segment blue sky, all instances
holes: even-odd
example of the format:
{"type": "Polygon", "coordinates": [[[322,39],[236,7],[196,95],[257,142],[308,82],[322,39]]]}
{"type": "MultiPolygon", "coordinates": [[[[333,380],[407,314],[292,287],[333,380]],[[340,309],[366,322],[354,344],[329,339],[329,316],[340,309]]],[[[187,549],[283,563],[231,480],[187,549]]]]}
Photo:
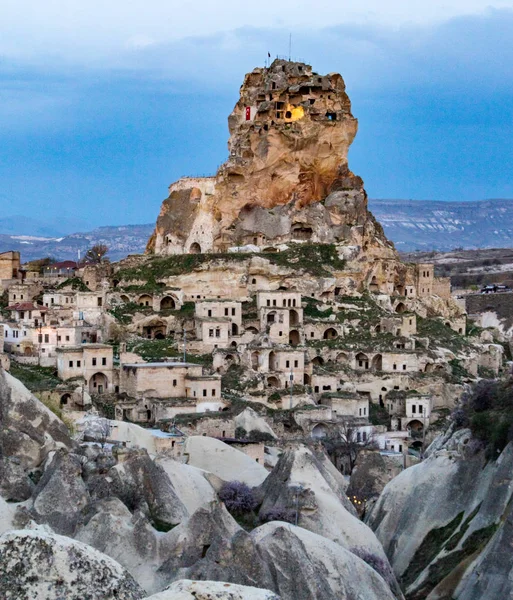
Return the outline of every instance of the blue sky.
{"type": "Polygon", "coordinates": [[[183,174],[211,174],[226,157],[227,117],[235,103],[244,73],[263,63],[269,49],[272,55],[288,53],[288,35],[292,32],[292,55],[312,64],[317,72],[339,71],[344,77],[360,130],[350,152],[350,168],[364,178],[370,197],[454,200],[513,197],[513,0],[485,3],[478,0],[436,0],[416,8],[410,0],[389,1],[362,0],[351,10],[348,2],[298,0],[292,17],[266,0],[246,10],[230,0],[218,3],[224,10],[213,11],[211,1],[133,0],[129,3],[74,0],[3,0],[0,14],[0,216],[29,214],[66,232],[100,225],[154,222],[169,184],[183,174]]]}

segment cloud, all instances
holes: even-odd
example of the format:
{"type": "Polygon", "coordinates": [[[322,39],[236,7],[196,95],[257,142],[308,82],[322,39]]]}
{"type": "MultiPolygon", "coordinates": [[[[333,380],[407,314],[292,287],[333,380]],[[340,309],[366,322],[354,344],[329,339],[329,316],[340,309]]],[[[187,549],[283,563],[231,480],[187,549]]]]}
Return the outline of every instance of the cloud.
{"type": "MultiPolygon", "coordinates": [[[[118,15],[124,28],[111,45],[115,50],[107,56],[101,44],[94,55],[77,53],[66,57],[47,49],[38,56],[0,59],[0,186],[10,201],[0,200],[4,215],[20,211],[19,206],[35,214],[58,218],[63,210],[82,214],[93,224],[153,221],[168,184],[181,175],[211,173],[226,158],[227,116],[236,101],[243,74],[264,63],[268,49],[273,55],[288,53],[289,27],[248,25],[202,35],[176,35],[173,28],[160,37],[142,19],[134,33],[130,31],[131,16],[118,15]]],[[[364,177],[370,196],[451,199],[513,196],[509,174],[513,156],[513,93],[510,88],[513,72],[513,10],[488,9],[484,13],[459,16],[437,24],[412,23],[390,26],[378,22],[341,23],[325,28],[295,28],[292,39],[292,56],[309,62],[317,72],[342,72],[361,128],[349,155],[352,169],[364,177]]],[[[104,30],[96,32],[100,39],[110,27],[107,16],[104,30]]]]}

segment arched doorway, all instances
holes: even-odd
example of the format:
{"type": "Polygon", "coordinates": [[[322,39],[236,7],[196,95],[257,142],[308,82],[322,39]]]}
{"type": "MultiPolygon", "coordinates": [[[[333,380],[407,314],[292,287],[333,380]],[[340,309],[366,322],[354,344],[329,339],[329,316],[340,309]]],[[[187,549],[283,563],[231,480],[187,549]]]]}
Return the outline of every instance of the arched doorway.
{"type": "Polygon", "coordinates": [[[405,312],[406,311],[406,307],[404,303],[400,302],[396,305],[395,312],[401,314],[405,312]]]}
{"type": "Polygon", "coordinates": [[[274,352],[270,352],[269,357],[269,369],[270,371],[274,371],[278,369],[278,361],[277,356],[274,352]]]}
{"type": "Polygon", "coordinates": [[[355,358],[356,362],[356,368],[359,369],[364,370],[368,370],[370,365],[370,362],[368,356],[363,353],[358,353],[355,358]]]}
{"type": "Polygon", "coordinates": [[[320,366],[324,364],[324,360],[322,357],[318,356],[317,356],[312,359],[312,364],[316,366],[320,366]]]}
{"type": "Polygon", "coordinates": [[[422,422],[418,420],[413,420],[408,423],[408,427],[411,432],[417,434],[422,433],[424,427],[422,422]]]}
{"type": "Polygon", "coordinates": [[[327,340],[334,339],[338,337],[338,332],[333,328],[329,328],[324,332],[323,337],[323,339],[327,340]]]}
{"type": "Polygon", "coordinates": [[[371,280],[370,284],[369,285],[369,289],[371,292],[375,292],[379,291],[379,285],[378,287],[377,277],[374,275],[371,280]]]}
{"type": "Polygon", "coordinates": [[[311,378],[309,374],[305,373],[303,379],[304,379],[303,383],[305,384],[303,385],[310,385],[311,383],[311,378]]]}
{"type": "Polygon", "coordinates": [[[328,429],[326,425],[322,423],[317,423],[312,430],[311,437],[315,439],[322,439],[327,437],[328,435],[328,429]]]}
{"type": "Polygon", "coordinates": [[[138,304],[141,306],[151,306],[152,304],[152,298],[150,295],[144,294],[140,296],[138,300],[138,304]]]}
{"type": "Polygon", "coordinates": [[[130,302],[130,300],[128,296],[126,295],[121,295],[120,298],[121,302],[125,303],[125,304],[130,302]]]}
{"type": "Polygon", "coordinates": [[[195,242],[191,244],[189,251],[189,253],[194,254],[200,254],[201,252],[201,246],[196,242],[195,242]]]}
{"type": "Polygon", "coordinates": [[[374,370],[381,371],[382,369],[382,355],[378,354],[373,357],[371,364],[371,368],[374,370]]]}
{"type": "Polygon", "coordinates": [[[161,300],[160,305],[160,310],[174,310],[176,307],[176,303],[174,298],[170,296],[166,296],[161,300]]]}
{"type": "Polygon", "coordinates": [[[293,346],[296,346],[300,344],[300,335],[298,331],[296,330],[291,330],[289,334],[289,344],[293,346]]]}
{"type": "Polygon", "coordinates": [[[67,393],[65,394],[63,394],[60,399],[60,404],[61,408],[70,406],[69,405],[71,400],[71,394],[67,393]]]}
{"type": "Polygon", "coordinates": [[[279,380],[278,378],[274,376],[270,376],[267,380],[267,386],[273,388],[278,388],[279,386],[279,380]]]}
{"type": "Polygon", "coordinates": [[[89,383],[89,392],[93,394],[101,394],[106,392],[108,388],[108,380],[105,374],[100,372],[95,374],[91,377],[89,383]]]}
{"type": "Polygon", "coordinates": [[[348,363],[347,362],[348,358],[347,354],[342,352],[343,353],[339,353],[336,357],[336,362],[342,364],[348,363]]]}
{"type": "Polygon", "coordinates": [[[232,336],[236,336],[239,335],[239,329],[237,324],[236,323],[232,323],[232,330],[231,332],[232,336]]]}
{"type": "Polygon", "coordinates": [[[289,313],[289,322],[290,326],[295,326],[299,325],[299,315],[297,311],[295,310],[290,310],[289,313]]]}
{"type": "Polygon", "coordinates": [[[251,327],[247,327],[245,331],[254,335],[258,334],[258,329],[256,327],[250,326],[251,327]]]}
{"type": "Polygon", "coordinates": [[[253,370],[258,370],[259,364],[259,353],[257,352],[253,352],[251,355],[251,365],[253,370]]]}

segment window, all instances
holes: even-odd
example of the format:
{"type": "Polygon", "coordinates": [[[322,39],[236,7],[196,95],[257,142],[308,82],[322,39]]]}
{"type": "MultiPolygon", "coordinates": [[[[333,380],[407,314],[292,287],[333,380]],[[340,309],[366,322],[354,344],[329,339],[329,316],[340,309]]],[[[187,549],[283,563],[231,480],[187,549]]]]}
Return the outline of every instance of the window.
{"type": "Polygon", "coordinates": [[[311,338],[314,338],[314,334],[315,335],[313,331],[312,331],[310,335],[311,338]]]}
{"type": "Polygon", "coordinates": [[[173,387],[176,387],[177,385],[177,380],[175,379],[173,379],[172,383],[173,387]]]}
{"type": "Polygon", "coordinates": [[[81,361],[77,361],[76,367],[77,365],[77,367],[81,367],[81,361]]]}
{"type": "Polygon", "coordinates": [[[257,282],[255,278],[252,279],[252,284],[256,284],[257,282]]]}
{"type": "Polygon", "coordinates": [[[277,306],[277,302],[276,299],[273,299],[273,306],[277,306]]]}
{"type": "Polygon", "coordinates": [[[286,368],[289,368],[290,366],[290,362],[288,359],[286,362],[286,368]]]}
{"type": "Polygon", "coordinates": [[[407,366],[406,364],[403,364],[402,368],[404,372],[406,370],[407,366]]]}
{"type": "Polygon", "coordinates": [[[70,341],[70,336],[66,335],[68,336],[65,337],[66,341],[70,341]]]}
{"type": "Polygon", "coordinates": [[[212,389],[212,396],[215,397],[216,395],[216,389],[212,389]]]}
{"type": "Polygon", "coordinates": [[[52,305],[54,304],[54,299],[52,296],[50,300],[52,305]]]}
{"type": "Polygon", "coordinates": [[[102,299],[103,298],[99,297],[97,299],[97,306],[100,307],[102,306],[102,299]]]}
{"type": "Polygon", "coordinates": [[[59,334],[57,337],[57,341],[60,342],[61,341],[61,337],[59,334]]]}
{"type": "Polygon", "coordinates": [[[69,361],[69,367],[72,368],[73,366],[73,361],[69,361]]]}
{"type": "Polygon", "coordinates": [[[267,299],[267,305],[268,307],[271,306],[270,299],[267,299]]]}
{"type": "Polygon", "coordinates": [[[107,365],[107,359],[106,357],[102,357],[102,365],[105,366],[107,365]]]}
{"type": "Polygon", "coordinates": [[[357,442],[360,443],[361,441],[361,432],[358,431],[357,434],[357,442]]]}
{"type": "Polygon", "coordinates": [[[214,337],[214,329],[212,328],[210,329],[209,330],[209,337],[214,337]]]}
{"type": "Polygon", "coordinates": [[[419,414],[423,414],[423,406],[421,405],[419,405],[419,414]]]}
{"type": "Polygon", "coordinates": [[[279,331],[279,337],[282,337],[283,333],[282,331],[279,331]]]}
{"type": "MultiPolygon", "coordinates": [[[[364,432],[362,432],[362,439],[364,443],[367,439],[367,434],[364,430],[364,432]]],[[[364,415],[365,413],[365,408],[364,410],[364,415]]]]}
{"type": "Polygon", "coordinates": [[[359,416],[362,416],[362,410],[363,409],[359,408],[359,416]]]}
{"type": "Polygon", "coordinates": [[[231,311],[232,316],[235,316],[236,314],[236,309],[234,308],[232,308],[231,311]]]}
{"type": "Polygon", "coordinates": [[[225,308],[224,311],[225,316],[228,316],[229,314],[229,309],[227,308],[225,308]]]}
{"type": "Polygon", "coordinates": [[[287,302],[284,298],[283,303],[283,307],[286,307],[287,306],[287,302]]]}
{"type": "Polygon", "coordinates": [[[45,351],[44,347],[42,350],[43,354],[45,351]]]}
{"type": "Polygon", "coordinates": [[[208,317],[212,317],[212,310],[210,309],[207,311],[208,317]]]}
{"type": "Polygon", "coordinates": [[[221,333],[219,328],[217,328],[215,334],[217,339],[218,338],[220,337],[220,333],[221,333]]]}
{"type": "Polygon", "coordinates": [[[397,370],[397,366],[394,362],[393,366],[393,370],[397,370]]]}
{"type": "Polygon", "coordinates": [[[295,367],[297,368],[299,364],[299,362],[300,361],[296,360],[294,362],[294,367],[295,367]]]}
{"type": "Polygon", "coordinates": [[[92,366],[96,366],[97,364],[97,360],[96,358],[92,358],[92,366]]]}
{"type": "Polygon", "coordinates": [[[41,344],[43,340],[43,338],[42,334],[39,334],[38,337],[38,343],[40,343],[41,344]]]}
{"type": "Polygon", "coordinates": [[[203,397],[206,397],[207,395],[207,390],[205,389],[202,390],[203,397]]]}
{"type": "Polygon", "coordinates": [[[44,339],[45,343],[49,343],[49,334],[45,334],[44,337],[44,339]]]}
{"type": "Polygon", "coordinates": [[[412,405],[412,413],[414,414],[418,411],[415,409],[417,409],[416,405],[412,405]]]}

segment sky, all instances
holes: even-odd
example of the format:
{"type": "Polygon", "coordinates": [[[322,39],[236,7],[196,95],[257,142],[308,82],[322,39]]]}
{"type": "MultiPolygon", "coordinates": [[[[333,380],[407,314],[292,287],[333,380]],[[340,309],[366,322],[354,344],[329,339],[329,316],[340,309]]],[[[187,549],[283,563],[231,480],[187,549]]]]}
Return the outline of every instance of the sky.
{"type": "Polygon", "coordinates": [[[488,198],[513,198],[513,0],[431,0],[427,2],[368,0],[301,0],[285,5],[265,0],[253,4],[224,0],[15,0],[0,0],[0,217],[26,215],[50,224],[63,233],[106,225],[154,222],[170,183],[183,175],[212,174],[227,157],[227,117],[236,102],[243,74],[264,63],[267,55],[287,55],[292,34],[292,58],[309,62],[317,72],[341,72],[360,128],[349,154],[350,168],[364,179],[369,197],[448,200],[474,200],[488,198]]]}

